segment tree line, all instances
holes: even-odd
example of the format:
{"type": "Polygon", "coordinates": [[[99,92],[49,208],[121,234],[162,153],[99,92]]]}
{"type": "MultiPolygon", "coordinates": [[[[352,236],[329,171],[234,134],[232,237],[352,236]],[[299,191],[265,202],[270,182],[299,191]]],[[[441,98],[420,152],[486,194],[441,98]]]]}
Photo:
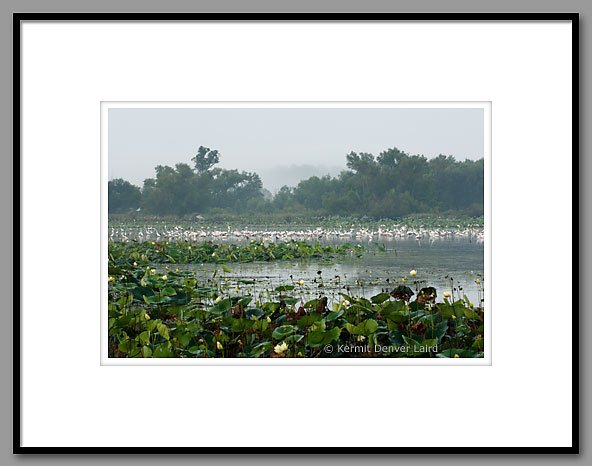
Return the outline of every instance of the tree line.
{"type": "Polygon", "coordinates": [[[261,179],[257,173],[215,168],[220,159],[219,151],[201,146],[192,160],[193,166],[183,163],[174,166],[155,166],[155,178],[145,179],[142,189],[122,179],[113,179],[108,186],[109,213],[123,213],[140,209],[143,213],[161,216],[180,216],[204,214],[222,211],[241,214],[245,212],[307,214],[318,216],[332,215],[383,218],[396,218],[410,214],[455,212],[476,216],[483,214],[484,192],[484,159],[459,161],[452,156],[440,155],[432,160],[420,155],[410,155],[396,148],[389,149],[377,155],[351,152],[346,155],[346,168],[337,176],[309,177],[294,187],[283,186],[275,196],[263,189],[261,179]]]}

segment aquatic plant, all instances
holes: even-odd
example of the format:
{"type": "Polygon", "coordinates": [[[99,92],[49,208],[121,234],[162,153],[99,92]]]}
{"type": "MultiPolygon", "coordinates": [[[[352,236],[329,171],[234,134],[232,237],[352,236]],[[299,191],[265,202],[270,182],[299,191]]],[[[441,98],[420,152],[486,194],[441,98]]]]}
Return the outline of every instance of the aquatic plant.
{"type": "Polygon", "coordinates": [[[330,258],[342,256],[349,254],[360,255],[365,248],[359,245],[351,245],[347,243],[335,246],[323,246],[319,243],[309,243],[302,241],[273,242],[253,241],[245,245],[229,244],[220,244],[209,241],[199,243],[189,242],[139,242],[135,241],[123,242],[113,242],[109,242],[108,251],[111,268],[128,267],[133,263],[148,264],[154,263],[163,264],[212,263],[245,262],[287,260],[310,258],[330,258]]]}
{"type": "Polygon", "coordinates": [[[411,283],[416,291],[403,284],[370,298],[340,292],[337,299],[325,293],[321,271],[316,282],[315,297],[307,296],[306,284],[296,280],[255,294],[248,279],[231,279],[222,275],[231,271],[228,265],[221,275],[214,272],[212,277],[201,277],[192,272],[169,268],[162,273],[143,265],[134,266],[131,258],[111,258],[108,285],[108,344],[110,357],[147,358],[151,357],[182,358],[262,358],[402,357],[483,358],[484,338],[484,308],[480,305],[476,306],[455,287],[444,293],[445,298],[439,302],[437,290],[418,280],[411,283]]]}

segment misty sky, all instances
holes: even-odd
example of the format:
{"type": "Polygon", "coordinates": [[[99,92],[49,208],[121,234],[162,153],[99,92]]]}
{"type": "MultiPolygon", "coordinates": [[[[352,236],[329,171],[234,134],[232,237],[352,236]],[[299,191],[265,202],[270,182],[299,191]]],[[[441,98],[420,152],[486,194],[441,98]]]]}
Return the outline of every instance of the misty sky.
{"type": "Polygon", "coordinates": [[[410,154],[422,154],[429,158],[442,154],[455,156],[457,160],[482,158],[484,142],[484,118],[482,109],[383,109],[373,108],[325,109],[274,109],[270,108],[248,109],[197,109],[171,108],[113,109],[109,110],[109,179],[123,178],[138,186],[142,186],[144,179],[154,177],[154,166],[159,165],[192,164],[191,160],[200,145],[219,150],[221,157],[219,167],[260,173],[265,188],[275,193],[282,185],[294,186],[301,180],[314,175],[337,174],[345,168],[345,155],[351,151],[377,154],[389,148],[396,147],[410,154]]]}

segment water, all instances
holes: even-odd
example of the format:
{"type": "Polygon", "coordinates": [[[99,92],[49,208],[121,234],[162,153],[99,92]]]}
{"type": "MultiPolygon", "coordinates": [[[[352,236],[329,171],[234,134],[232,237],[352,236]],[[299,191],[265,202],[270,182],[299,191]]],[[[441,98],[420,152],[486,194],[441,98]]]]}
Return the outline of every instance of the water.
{"type": "MultiPolygon", "coordinates": [[[[231,269],[231,274],[223,274],[219,264],[194,264],[178,265],[180,269],[193,271],[203,280],[212,277],[214,270],[218,270],[218,278],[223,275],[233,287],[237,285],[237,280],[253,280],[256,284],[248,285],[238,283],[240,294],[256,294],[280,285],[294,283],[297,287],[292,293],[295,297],[312,298],[320,291],[335,299],[340,299],[339,292],[351,295],[357,294],[368,298],[383,291],[390,291],[407,276],[405,284],[415,291],[416,287],[415,281],[420,281],[419,287],[432,286],[437,289],[440,300],[444,291],[450,291],[450,277],[454,278],[455,296],[465,294],[476,306],[479,302],[479,289],[484,285],[474,283],[478,277],[483,283],[484,251],[483,242],[464,237],[454,237],[435,240],[398,239],[383,242],[386,251],[381,251],[373,241],[358,243],[367,247],[361,258],[350,256],[329,261],[320,259],[310,259],[298,261],[277,261],[266,263],[231,263],[226,265],[231,269]],[[418,271],[415,277],[410,276],[411,269],[418,271]],[[300,280],[304,281],[304,286],[299,285],[300,280]]],[[[331,239],[324,244],[359,244],[355,241],[331,239]]]]}

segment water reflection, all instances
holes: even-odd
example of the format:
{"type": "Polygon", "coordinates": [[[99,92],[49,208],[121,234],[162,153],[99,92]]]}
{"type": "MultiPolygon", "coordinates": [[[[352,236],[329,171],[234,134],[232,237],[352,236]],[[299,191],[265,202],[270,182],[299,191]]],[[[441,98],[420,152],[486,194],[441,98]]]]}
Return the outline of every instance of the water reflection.
{"type": "MultiPolygon", "coordinates": [[[[419,286],[436,286],[441,298],[442,291],[450,291],[450,282],[448,277],[453,277],[455,287],[462,287],[461,294],[465,294],[476,306],[479,301],[479,289],[482,285],[475,284],[475,280],[483,274],[484,260],[484,251],[483,242],[473,241],[469,238],[448,238],[435,241],[418,241],[411,239],[384,242],[384,246],[373,242],[363,243],[367,248],[365,253],[360,258],[350,256],[330,261],[315,259],[299,261],[277,261],[266,263],[228,263],[231,273],[224,276],[233,284],[240,280],[254,280],[255,284],[248,286],[239,284],[243,291],[258,293],[281,284],[304,281],[305,285],[296,289],[296,297],[300,294],[310,297],[321,291],[330,296],[334,296],[339,300],[339,292],[370,297],[382,291],[391,290],[406,277],[405,284],[414,289],[417,285],[413,282],[420,281],[419,286]],[[408,274],[412,270],[416,270],[417,274],[414,278],[408,274]]],[[[215,270],[221,272],[219,264],[187,264],[177,266],[181,269],[193,271],[203,279],[211,278],[215,270]]],[[[324,244],[342,244],[347,241],[334,240],[324,244]]],[[[352,244],[359,244],[354,241],[348,241],[352,244]]]]}

